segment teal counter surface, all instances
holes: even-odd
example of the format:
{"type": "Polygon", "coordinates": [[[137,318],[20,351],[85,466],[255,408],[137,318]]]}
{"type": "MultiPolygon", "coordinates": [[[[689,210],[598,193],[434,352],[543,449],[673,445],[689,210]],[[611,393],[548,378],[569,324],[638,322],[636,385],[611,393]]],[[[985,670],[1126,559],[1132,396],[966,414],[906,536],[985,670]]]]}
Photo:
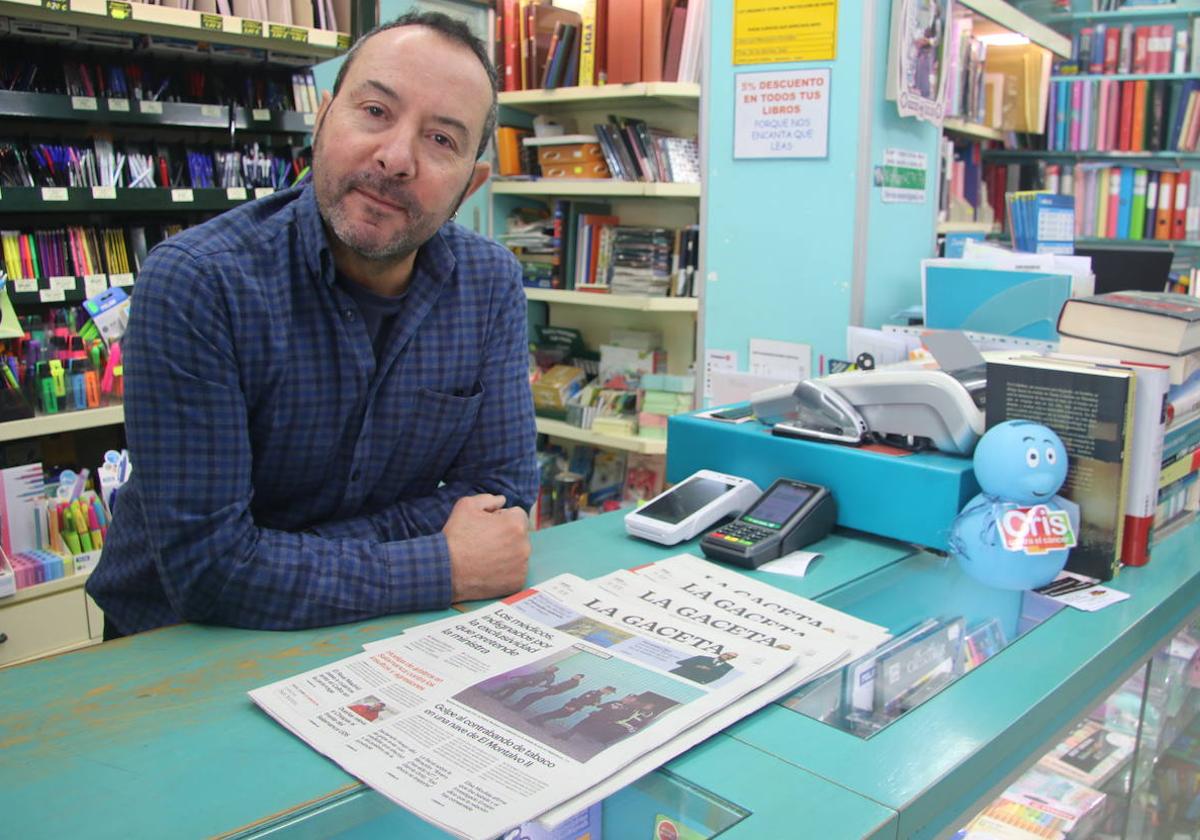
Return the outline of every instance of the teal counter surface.
{"type": "MultiPolygon", "coordinates": [[[[245,691],[357,652],[363,643],[449,613],[432,613],[294,633],[270,633],[189,625],[168,628],[0,672],[0,819],[7,837],[165,837],[169,836],[444,837],[370,791],[255,709],[245,691]]],[[[1200,597],[1200,525],[1181,531],[1157,548],[1150,567],[1123,572],[1114,586],[1132,593],[1130,600],[1093,615],[1064,610],[916,710],[865,741],[774,704],[670,763],[662,778],[698,787],[750,813],[721,837],[926,837],[947,829],[982,796],[1039,754],[1047,743],[1189,614],[1200,597]]],[[[899,629],[916,614],[1003,613],[1016,623],[1020,609],[1010,596],[971,590],[952,564],[897,543],[839,531],[813,548],[825,554],[805,579],[753,573],[774,585],[899,629]]],[[[565,571],[589,577],[696,549],[695,543],[665,549],[626,537],[619,512],[534,534],[532,583],[565,571]]],[[[609,799],[606,837],[650,836],[647,813],[657,805],[631,788],[609,799]]]]}

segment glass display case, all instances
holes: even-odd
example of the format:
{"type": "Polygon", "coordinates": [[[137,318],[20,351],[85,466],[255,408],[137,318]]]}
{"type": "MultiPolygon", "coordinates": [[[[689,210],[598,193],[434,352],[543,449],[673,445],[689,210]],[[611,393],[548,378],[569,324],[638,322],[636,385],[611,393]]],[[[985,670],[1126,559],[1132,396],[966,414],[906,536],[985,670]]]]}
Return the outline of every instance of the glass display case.
{"type": "Polygon", "coordinates": [[[1059,741],[954,836],[963,840],[1045,838],[1050,840],[1086,838],[1124,838],[1128,840],[1194,840],[1200,836],[1200,659],[1200,619],[1193,618],[1116,689],[1067,730],[1059,741]]]}

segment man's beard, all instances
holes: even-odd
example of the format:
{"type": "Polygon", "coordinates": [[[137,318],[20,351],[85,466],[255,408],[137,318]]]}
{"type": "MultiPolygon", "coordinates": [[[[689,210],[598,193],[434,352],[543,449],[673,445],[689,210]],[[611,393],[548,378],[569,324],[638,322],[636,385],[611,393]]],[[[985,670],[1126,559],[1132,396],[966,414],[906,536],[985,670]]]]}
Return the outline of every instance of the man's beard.
{"type": "Polygon", "coordinates": [[[339,241],[356,254],[366,260],[380,262],[400,261],[408,257],[435,235],[438,229],[456,214],[469,189],[470,182],[465,186],[448,212],[440,218],[425,211],[409,195],[403,184],[393,179],[377,177],[369,173],[356,173],[347,177],[338,185],[337,196],[332,202],[322,201],[318,192],[318,205],[321,215],[339,241]],[[359,188],[384,200],[400,209],[407,218],[407,224],[389,241],[378,244],[370,234],[359,235],[357,223],[351,221],[343,205],[344,199],[354,190],[359,188]]]}

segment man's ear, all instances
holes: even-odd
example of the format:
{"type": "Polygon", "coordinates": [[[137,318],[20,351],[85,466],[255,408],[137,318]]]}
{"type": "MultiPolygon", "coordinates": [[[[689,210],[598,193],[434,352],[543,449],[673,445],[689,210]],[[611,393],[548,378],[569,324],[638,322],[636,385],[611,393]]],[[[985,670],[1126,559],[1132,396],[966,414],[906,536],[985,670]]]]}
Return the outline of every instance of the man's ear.
{"type": "Polygon", "coordinates": [[[314,140],[323,122],[325,116],[333,100],[331,93],[327,90],[322,90],[321,99],[319,104],[314,122],[313,133],[314,140]]]}
{"type": "Polygon", "coordinates": [[[484,161],[476,162],[469,186],[463,197],[464,199],[470,196],[482,186],[489,178],[491,174],[491,167],[490,162],[484,161]]]}

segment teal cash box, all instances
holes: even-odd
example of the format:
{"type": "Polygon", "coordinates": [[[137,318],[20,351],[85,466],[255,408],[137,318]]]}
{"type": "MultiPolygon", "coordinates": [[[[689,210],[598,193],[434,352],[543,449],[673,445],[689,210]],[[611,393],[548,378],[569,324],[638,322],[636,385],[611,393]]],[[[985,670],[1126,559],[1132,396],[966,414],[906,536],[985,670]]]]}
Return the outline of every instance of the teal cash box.
{"type": "Polygon", "coordinates": [[[677,483],[701,468],[749,478],[764,489],[781,476],[827,486],[837,502],[837,525],[939,550],[946,550],[951,523],[966,501],[979,492],[970,458],[933,452],[892,454],[859,447],[773,436],[769,428],[757,422],[730,423],[686,413],[669,419],[666,480],[677,483]]]}

